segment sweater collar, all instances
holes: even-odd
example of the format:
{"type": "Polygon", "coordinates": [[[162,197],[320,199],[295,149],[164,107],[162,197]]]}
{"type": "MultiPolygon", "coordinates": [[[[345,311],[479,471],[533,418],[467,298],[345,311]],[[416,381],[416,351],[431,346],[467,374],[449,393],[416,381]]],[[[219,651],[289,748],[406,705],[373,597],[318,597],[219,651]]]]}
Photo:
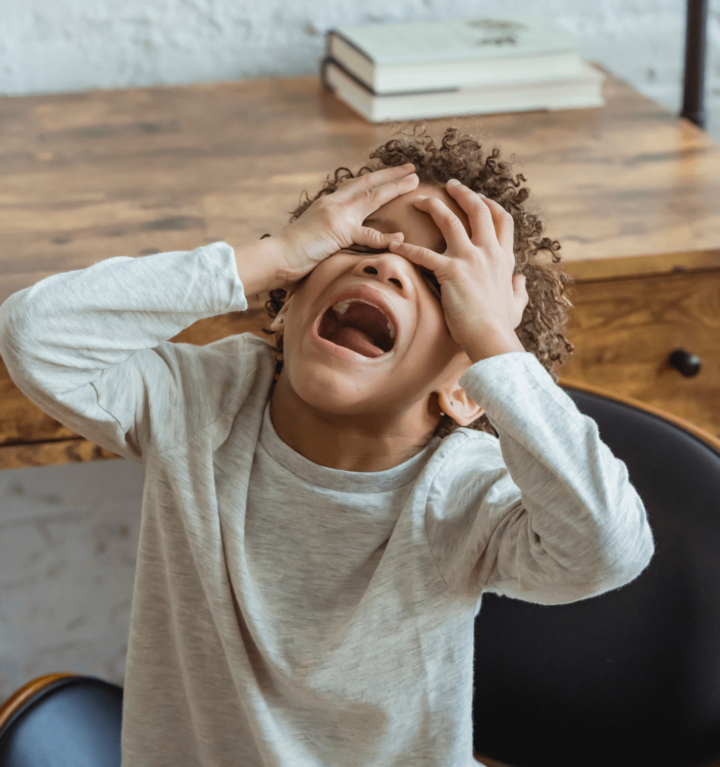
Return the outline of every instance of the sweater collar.
{"type": "Polygon", "coordinates": [[[354,472],[335,469],[316,464],[303,456],[281,440],[274,428],[270,414],[270,399],[265,406],[260,437],[260,444],[276,462],[295,475],[310,484],[328,489],[356,493],[371,493],[391,490],[413,482],[418,476],[429,459],[442,442],[440,437],[434,437],[423,450],[408,460],[399,465],[383,471],[375,472],[354,472]]]}

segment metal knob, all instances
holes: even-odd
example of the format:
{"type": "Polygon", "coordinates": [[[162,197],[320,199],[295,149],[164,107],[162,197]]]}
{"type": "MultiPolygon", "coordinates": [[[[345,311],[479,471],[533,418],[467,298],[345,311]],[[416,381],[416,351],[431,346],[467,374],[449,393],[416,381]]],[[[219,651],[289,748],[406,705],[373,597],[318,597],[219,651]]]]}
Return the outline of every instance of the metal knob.
{"type": "Polygon", "coordinates": [[[670,365],[680,371],[684,377],[692,377],[698,374],[701,368],[701,362],[699,358],[684,349],[678,349],[673,351],[669,358],[670,365]]]}

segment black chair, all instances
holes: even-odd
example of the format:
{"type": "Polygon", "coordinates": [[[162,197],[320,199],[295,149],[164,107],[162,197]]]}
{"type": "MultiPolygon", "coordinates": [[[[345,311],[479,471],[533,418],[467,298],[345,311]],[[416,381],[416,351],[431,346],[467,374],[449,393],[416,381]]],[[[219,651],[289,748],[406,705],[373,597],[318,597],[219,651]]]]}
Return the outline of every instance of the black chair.
{"type": "Polygon", "coordinates": [[[640,576],[626,586],[599,596],[566,605],[539,605],[490,594],[484,595],[476,622],[473,717],[475,758],[491,767],[692,767],[720,765],[720,439],[680,419],[636,401],[617,398],[592,387],[561,384],[580,410],[597,422],[601,439],[627,465],[629,476],[646,507],[656,546],[654,558],[640,576]]]}
{"type": "Polygon", "coordinates": [[[121,767],[121,730],[123,689],[119,686],[94,677],[68,673],[47,674],[31,681],[13,694],[0,708],[0,767],[121,767]]]}

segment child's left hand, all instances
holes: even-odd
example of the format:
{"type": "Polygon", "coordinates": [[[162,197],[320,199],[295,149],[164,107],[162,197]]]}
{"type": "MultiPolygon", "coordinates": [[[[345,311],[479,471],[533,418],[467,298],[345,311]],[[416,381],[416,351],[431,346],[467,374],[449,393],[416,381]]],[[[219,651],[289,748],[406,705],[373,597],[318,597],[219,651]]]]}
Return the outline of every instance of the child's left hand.
{"type": "Polygon", "coordinates": [[[445,186],[447,192],[468,215],[473,237],[469,237],[461,220],[439,198],[418,196],[414,201],[416,208],[431,215],[448,244],[444,254],[403,242],[392,242],[388,249],[433,272],[441,287],[441,301],[448,329],[455,342],[472,357],[486,357],[499,352],[489,350],[507,346],[509,350],[525,351],[515,333],[529,300],[525,275],[513,275],[515,260],[513,249],[514,239],[514,219],[500,204],[473,191],[463,184],[445,186]]]}

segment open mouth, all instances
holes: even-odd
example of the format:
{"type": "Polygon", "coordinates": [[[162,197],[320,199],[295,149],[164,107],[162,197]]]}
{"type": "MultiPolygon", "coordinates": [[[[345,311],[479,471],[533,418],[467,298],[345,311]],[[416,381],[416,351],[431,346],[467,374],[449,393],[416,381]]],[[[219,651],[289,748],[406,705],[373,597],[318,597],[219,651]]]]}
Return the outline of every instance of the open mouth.
{"type": "Polygon", "coordinates": [[[339,346],[349,349],[365,357],[379,357],[391,350],[395,343],[395,329],[393,324],[381,310],[357,298],[350,298],[336,303],[328,308],[323,315],[318,327],[319,337],[339,346]]]}

